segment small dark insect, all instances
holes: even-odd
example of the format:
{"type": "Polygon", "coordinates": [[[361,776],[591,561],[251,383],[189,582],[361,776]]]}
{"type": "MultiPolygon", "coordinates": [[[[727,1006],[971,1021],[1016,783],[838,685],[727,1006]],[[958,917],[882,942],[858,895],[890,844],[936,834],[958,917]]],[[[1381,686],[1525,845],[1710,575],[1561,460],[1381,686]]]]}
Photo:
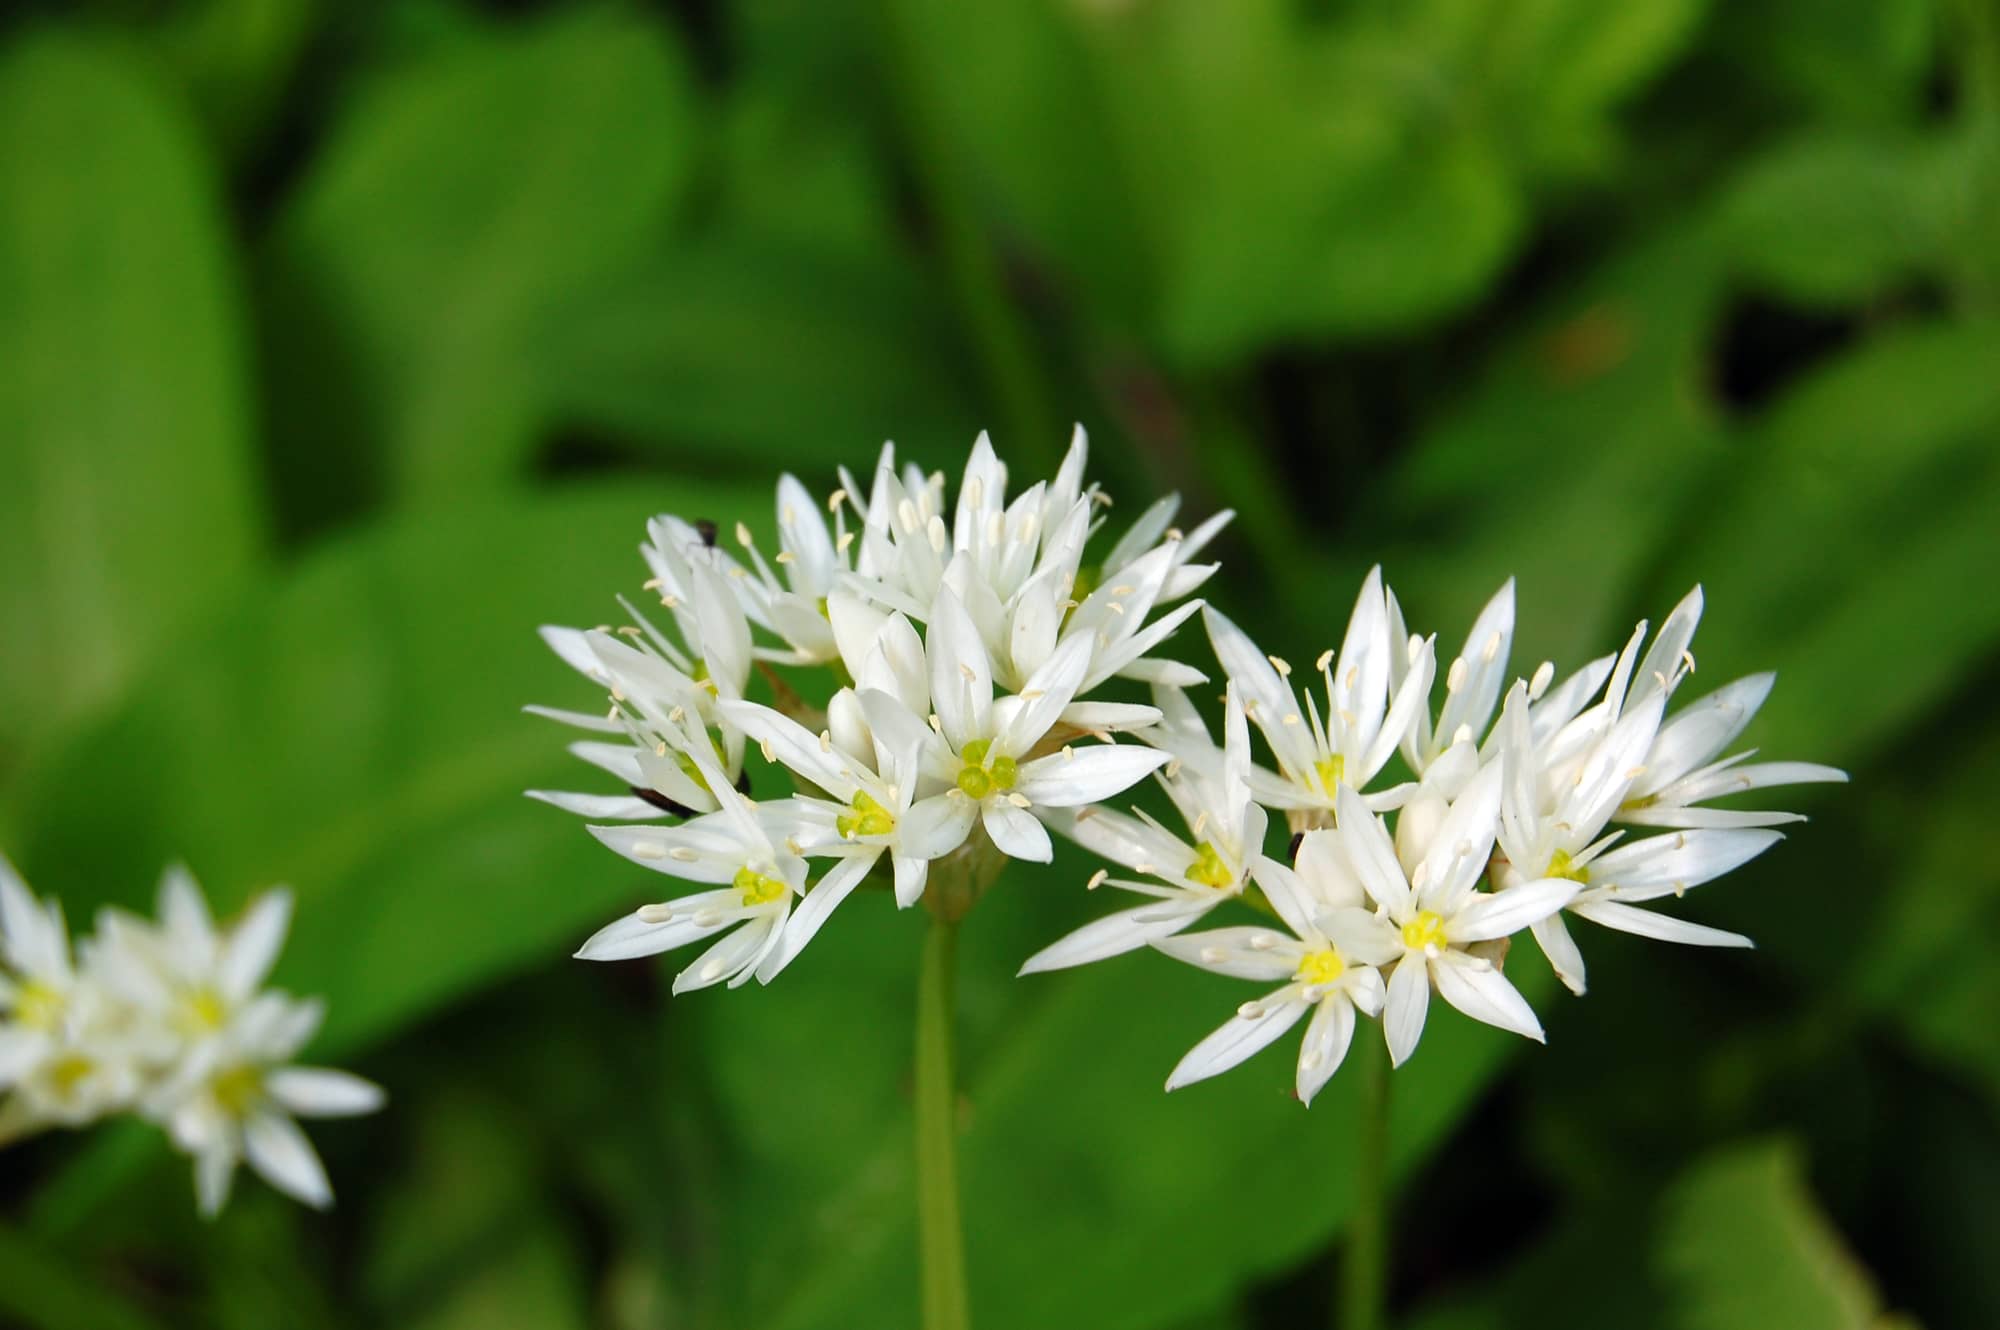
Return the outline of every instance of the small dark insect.
{"type": "Polygon", "coordinates": [[[636,785],[629,787],[633,795],[653,806],[672,815],[685,818],[694,816],[693,810],[673,800],[653,789],[636,785]]]}
{"type": "Polygon", "coordinates": [[[1296,832],[1291,836],[1288,847],[1287,857],[1295,866],[1304,836],[1304,832],[1296,832]]]}
{"type": "Polygon", "coordinates": [[[712,548],[716,546],[718,537],[718,528],[716,523],[709,519],[696,519],[693,525],[705,547],[712,548]]]}

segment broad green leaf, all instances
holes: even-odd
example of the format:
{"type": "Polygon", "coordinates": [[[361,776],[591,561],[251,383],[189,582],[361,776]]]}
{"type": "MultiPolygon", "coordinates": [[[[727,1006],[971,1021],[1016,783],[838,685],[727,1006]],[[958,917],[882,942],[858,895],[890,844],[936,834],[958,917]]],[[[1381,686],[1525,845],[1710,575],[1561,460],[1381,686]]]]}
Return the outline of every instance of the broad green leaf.
{"type": "Polygon", "coordinates": [[[830,458],[868,459],[887,438],[955,453],[967,446],[982,424],[972,412],[978,397],[937,297],[912,274],[890,260],[773,238],[733,237],[679,246],[579,295],[552,327],[539,364],[551,399],[566,416],[614,432],[694,468],[713,469],[754,465],[768,472],[781,465],[831,473],[830,458]]]}
{"type": "Polygon", "coordinates": [[[1667,1201],[1656,1253],[1678,1330],[1764,1330],[1778,1326],[1812,1327],[1816,1330],[1885,1330],[1901,1322],[1885,1315],[1867,1273],[1856,1262],[1813,1198],[1798,1149],[1782,1141],[1741,1146],[1712,1155],[1678,1183],[1667,1201]]]}
{"type": "Polygon", "coordinates": [[[126,58],[82,40],[39,36],[0,52],[0,569],[0,698],[0,756],[83,708],[106,700],[178,632],[246,579],[259,554],[240,313],[211,171],[184,111],[126,58]]]}
{"type": "MultiPolygon", "coordinates": [[[[351,433],[378,454],[392,494],[435,500],[491,486],[520,471],[546,414],[536,362],[551,336],[550,311],[576,289],[617,271],[660,232],[688,174],[694,120],[686,72],[665,30],[639,19],[592,14],[459,42],[380,79],[348,105],[311,171],[278,220],[266,271],[274,328],[278,426],[290,457],[318,447],[352,466],[351,433]]],[[[308,457],[293,462],[295,486],[319,480],[308,457]]]]}
{"type": "Polygon", "coordinates": [[[276,978],[290,988],[327,997],[330,1013],[323,1049],[357,1045],[514,968],[559,963],[589,930],[648,888],[615,865],[571,817],[521,798],[526,787],[603,788],[563,750],[573,732],[519,712],[530,701],[590,707],[592,695],[535,637],[537,623],[594,623],[619,617],[612,595],[634,589],[645,573],[634,551],[648,513],[662,506],[723,521],[763,519],[767,498],[684,486],[628,484],[620,493],[580,493],[544,503],[483,506],[372,530],[328,549],[249,596],[215,632],[185,646],[141,681],[118,710],[70,738],[23,775],[1,839],[36,888],[62,898],[76,921],[107,901],[148,907],[161,865],[184,857],[224,912],[267,883],[289,880],[298,894],[297,924],[276,978]]]}

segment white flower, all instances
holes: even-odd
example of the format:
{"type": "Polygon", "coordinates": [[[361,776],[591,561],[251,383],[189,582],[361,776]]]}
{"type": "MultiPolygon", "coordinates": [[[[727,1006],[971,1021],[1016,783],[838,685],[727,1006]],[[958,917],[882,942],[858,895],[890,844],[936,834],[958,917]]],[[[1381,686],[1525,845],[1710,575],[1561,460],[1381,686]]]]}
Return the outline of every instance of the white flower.
{"type": "Polygon", "coordinates": [[[1270,1044],[1311,1012],[1297,1061],[1295,1087],[1299,1099],[1308,1105],[1343,1061],[1352,1039],[1356,1011],[1373,1017],[1382,1011],[1385,985],[1376,966],[1395,958],[1396,949],[1384,946],[1351,875],[1326,872],[1327,832],[1310,832],[1302,839],[1297,872],[1267,858],[1255,866],[1258,883],[1291,935],[1263,927],[1234,927],[1157,939],[1152,944],[1166,954],[1217,973],[1268,982],[1283,981],[1281,987],[1238,1008],[1237,1015],[1197,1044],[1174,1068],[1165,1085],[1169,1091],[1232,1068],[1270,1044]]]}
{"type": "MultiPolygon", "coordinates": [[[[1278,762],[1277,774],[1253,768],[1250,781],[1261,802],[1291,812],[1296,826],[1324,825],[1336,808],[1338,789],[1365,789],[1393,755],[1427,699],[1434,666],[1430,641],[1393,641],[1379,567],[1366,577],[1340,650],[1323,652],[1315,666],[1325,682],[1327,708],[1323,717],[1309,689],[1302,712],[1289,681],[1290,665],[1266,655],[1229,619],[1211,607],[1204,612],[1212,644],[1250,719],[1258,725],[1278,762]],[[1391,695],[1392,654],[1405,652],[1401,683],[1391,695]]],[[[1368,796],[1370,807],[1393,807],[1409,791],[1404,787],[1368,796]]]]}
{"type": "MultiPolygon", "coordinates": [[[[1096,744],[1034,756],[1069,705],[1091,664],[1091,642],[1070,638],[1027,680],[1019,693],[995,699],[991,659],[976,628],[951,588],[944,587],[929,619],[927,643],[928,682],[936,725],[921,755],[925,771],[942,790],[918,801],[908,812],[909,834],[940,855],[958,847],[979,821],[996,847],[1010,857],[1047,863],[1053,851],[1047,832],[1030,809],[1065,808],[1095,802],[1125,790],[1166,761],[1166,754],[1135,745],[1096,744]]],[[[881,729],[885,707],[878,705],[869,719],[881,729]]],[[[869,693],[863,705],[886,694],[869,693]]]]}
{"type": "Polygon", "coordinates": [[[1779,811],[1725,810],[1699,806],[1709,799],[1766,787],[1813,782],[1845,782],[1847,773],[1829,766],[1803,762],[1748,762],[1754,750],[1722,758],[1723,750],[1741,734],[1769,694],[1776,677],[1769,672],[1741,678],[1679,710],[1662,724],[1640,774],[1613,817],[1630,824],[1690,828],[1766,827],[1802,820],[1802,815],[1779,811]]]}
{"type": "Polygon", "coordinates": [[[151,1029],[158,1040],[190,1045],[218,1036],[257,994],[281,952],[294,906],[287,888],[271,888],[253,901],[233,928],[218,929],[197,883],[185,867],[175,864],[163,874],[158,893],[158,925],[112,908],[101,913],[91,955],[94,971],[151,1029]]]}
{"type": "MultiPolygon", "coordinates": [[[[1060,811],[1045,815],[1053,825],[1086,848],[1134,872],[1158,879],[1157,883],[1108,878],[1111,885],[1152,898],[1148,904],[1116,913],[1082,927],[1034,955],[1020,968],[1022,974],[1070,967],[1122,954],[1185,929],[1226,900],[1239,896],[1252,877],[1253,863],[1260,859],[1268,820],[1264,809],[1253,801],[1248,782],[1250,763],[1248,733],[1242,708],[1232,690],[1226,695],[1225,743],[1215,762],[1180,762],[1159,778],[1194,840],[1190,844],[1138,809],[1130,816],[1092,804],[1065,817],[1060,811]]],[[[1186,745],[1210,744],[1205,726],[1179,689],[1155,690],[1167,727],[1179,731],[1186,745]]]]}
{"type": "Polygon", "coordinates": [[[1339,853],[1326,859],[1329,873],[1350,873],[1381,912],[1370,920],[1376,932],[1376,945],[1392,948],[1397,958],[1388,981],[1383,1022],[1392,1062],[1399,1066],[1414,1050],[1424,1026],[1431,987],[1467,1016],[1540,1041],[1543,1037],[1539,1020],[1493,960],[1470,949],[1503,938],[1560,910],[1579,888],[1575,882],[1558,877],[1527,881],[1501,892],[1480,892],[1475,887],[1490,858],[1501,800],[1500,767],[1488,765],[1475,776],[1424,837],[1399,836],[1401,854],[1382,823],[1350,788],[1341,792],[1334,840],[1339,853]]]}
{"type": "MultiPolygon", "coordinates": [[[[1426,702],[1417,708],[1400,744],[1413,770],[1421,775],[1456,742],[1478,743],[1487,730],[1504,687],[1515,621],[1515,587],[1511,577],[1480,611],[1463,647],[1445,672],[1447,696],[1434,724],[1426,702]]],[[[1392,644],[1412,640],[1393,591],[1385,591],[1389,638],[1392,644]]],[[[1390,688],[1399,692],[1413,672],[1412,651],[1390,651],[1390,688]]]]}
{"type": "Polygon", "coordinates": [[[267,991],[244,1002],[217,1037],[205,1041],[153,1096],[152,1114],[164,1123],[175,1146],[194,1157],[198,1203],[203,1215],[214,1216],[226,1202],[236,1165],[244,1160],[273,1187],[316,1209],[332,1204],[332,1192],[321,1161],[294,1117],[343,1117],[375,1112],[385,1103],[381,1089],[369,1081],[337,1070],[288,1065],[321,1023],[323,1009],[319,1003],[298,1001],[267,991]]]}

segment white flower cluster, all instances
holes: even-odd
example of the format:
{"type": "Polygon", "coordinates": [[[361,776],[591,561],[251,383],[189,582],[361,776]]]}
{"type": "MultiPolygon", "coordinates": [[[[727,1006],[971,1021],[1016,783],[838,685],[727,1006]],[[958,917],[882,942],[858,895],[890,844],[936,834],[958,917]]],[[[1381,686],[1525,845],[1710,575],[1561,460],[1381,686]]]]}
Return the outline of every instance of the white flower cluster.
{"type": "Polygon", "coordinates": [[[592,960],[641,956],[723,935],[675,979],[675,991],[777,975],[877,863],[886,861],[899,905],[917,902],[938,859],[991,846],[1008,857],[1047,862],[1053,849],[1041,818],[1121,793],[1169,760],[1163,751],[1117,737],[1162,720],[1152,706],[1091,699],[1113,677],[1188,686],[1204,676],[1150,654],[1200,606],[1187,598],[1215,569],[1190,562],[1228,519],[1226,513],[1185,534],[1172,527],[1177,504],[1168,498],[1144,512],[1097,566],[1082,561],[1108,500],[1082,479],[1088,447],[1080,429],[1056,477],[1007,499],[1007,472],[982,435],[950,505],[944,476],[899,467],[886,447],[865,490],[850,474],[823,505],[789,475],[777,485],[778,553],[768,562],[745,527],[734,533],[741,559],[723,549],[712,526],[658,517],[643,548],[666,627],[626,602],[631,623],[615,631],[546,628],[543,637],[573,666],[610,691],[608,716],[537,710],[616,739],[578,741],[571,750],[625,784],[620,794],[530,793],[581,815],[628,823],[591,828],[604,843],[641,866],[714,889],[643,908],[597,933],[578,954],[592,960]],[[844,684],[811,713],[772,666],[830,665],[844,684]],[[781,799],[752,800],[743,764],[750,749],[790,773],[800,793],[781,799]],[[756,666],[770,674],[778,708],[745,697],[756,666]],[[636,824],[667,813],[686,819],[670,827],[636,824]]]}
{"type": "Polygon", "coordinates": [[[253,902],[232,929],[218,929],[197,885],[184,868],[170,868],[161,882],[157,923],[111,908],[100,913],[96,936],[79,940],[74,956],[59,903],[37,901],[4,857],[0,857],[0,1089],[0,1142],[52,1127],[77,1128],[128,1111],[163,1127],[177,1148],[193,1157],[199,1208],[211,1216],[225,1203],[237,1163],[244,1160],[276,1188],[315,1208],[331,1204],[331,1189],[318,1155],[294,1118],[369,1114],[384,1103],[380,1088],[348,1073],[289,1064],[322,1022],[323,1005],[262,987],[288,932],[292,904],[288,891],[274,888],[253,902]]]}
{"type": "Polygon", "coordinates": [[[594,935],[577,954],[590,959],[634,958],[721,935],[675,981],[675,990],[774,977],[884,857],[899,905],[917,901],[937,860],[991,846],[1013,859],[1049,860],[1051,828],[1133,875],[1092,877],[1146,899],[1082,928],[1029,959],[1023,973],[1085,964],[1148,946],[1214,972],[1278,985],[1200,1043],[1173,1071],[1168,1089],[1232,1068],[1311,1013],[1298,1063],[1297,1094],[1308,1103],[1344,1058],[1358,1014],[1379,1017],[1396,1064],[1414,1052],[1432,991],[1471,1017],[1539,1040],[1542,1026],[1502,970],[1511,935],[1527,929],[1570,989],[1582,993],[1585,970],[1565,917],[1665,940],[1729,947],[1749,941],[1646,908],[1736,867],[1768,848],[1795,814],[1712,809],[1710,799],[1766,786],[1846,778],[1833,768],[1725,754],[1770,691],[1771,675],[1745,677],[1669,715],[1667,704],[1689,673],[1701,592],[1690,593],[1648,645],[1643,622],[1625,646],[1556,684],[1552,664],[1509,681],[1515,598],[1511,581],[1489,602],[1447,669],[1437,712],[1435,639],[1411,635],[1378,569],[1368,575],[1340,646],[1314,662],[1324,690],[1294,691],[1291,667],[1191,595],[1215,569],[1190,562],[1230,515],[1181,534],[1172,497],[1147,510],[1095,566],[1083,558],[1107,500],[1084,482],[1085,443],[1080,429],[1056,478],[1006,500],[1006,472],[982,435],[950,509],[943,476],[898,469],[886,448],[865,493],[848,473],[823,508],[789,475],[778,484],[778,553],[769,564],[740,526],[733,557],[708,526],[659,517],[643,550],[671,633],[627,603],[630,626],[543,632],[563,658],[611,693],[608,716],[533,709],[610,737],[572,746],[627,787],[617,794],[532,793],[567,810],[620,823],[591,831],[638,865],[713,889],[643,907],[594,935]],[[1226,679],[1220,745],[1186,694],[1207,676],[1153,652],[1198,609],[1226,679]],[[1184,828],[1100,805],[1153,773],[1184,828]],[[771,668],[826,664],[842,684],[815,714],[771,668]],[[794,795],[753,800],[743,762],[750,749],[789,773],[794,795]],[[1264,911],[1265,924],[1185,931],[1229,900],[1264,911]],[[1151,705],[1093,696],[1116,677],[1151,687],[1151,705]],[[1295,834],[1282,859],[1268,853],[1274,811],[1295,834]],[[766,671],[777,706],[747,700],[753,667],[766,671]],[[1255,760],[1253,726],[1273,765],[1255,760]]]}

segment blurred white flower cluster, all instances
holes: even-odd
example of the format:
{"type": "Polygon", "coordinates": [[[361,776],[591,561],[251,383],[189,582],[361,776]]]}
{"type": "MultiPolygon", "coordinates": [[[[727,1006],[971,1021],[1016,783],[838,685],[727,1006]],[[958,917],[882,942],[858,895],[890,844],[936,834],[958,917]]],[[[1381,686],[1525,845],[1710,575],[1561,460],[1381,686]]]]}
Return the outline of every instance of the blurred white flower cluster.
{"type": "Polygon", "coordinates": [[[183,867],[169,868],[160,885],[157,923],[114,908],[100,912],[95,936],[78,940],[74,956],[59,902],[37,901],[4,857],[0,857],[0,1092],[0,1142],[53,1127],[77,1128],[128,1111],[164,1128],[176,1147],[193,1157],[199,1208],[211,1216],[225,1204],[237,1163],[244,1161],[278,1189],[315,1208],[331,1204],[332,1192],[320,1159],[294,1118],[365,1115],[384,1103],[378,1086],[342,1071],[289,1065],[323,1020],[323,1005],[262,987],[287,934],[293,904],[288,890],[272,889],[253,902],[233,927],[219,930],[196,883],[183,867]]]}
{"type": "Polygon", "coordinates": [[[1023,973],[1077,966],[1148,946],[1208,970],[1276,985],[1199,1044],[1172,1072],[1169,1089],[1233,1067],[1309,1016],[1295,1086],[1308,1103],[1345,1057],[1358,1015],[1379,1017],[1396,1064],[1415,1050],[1432,992],[1471,1017],[1539,1040],[1541,1024],[1502,970],[1513,934],[1528,931],[1570,989],[1583,992],[1584,966],[1569,919],[1687,944],[1747,946],[1749,940],[1650,909],[1759,855],[1796,814],[1710,808],[1711,799],[1772,785],[1845,779],[1833,768],[1726,753],[1770,691],[1771,675],[1742,678],[1668,715],[1668,704],[1692,670],[1699,588],[1670,614],[1649,646],[1643,622],[1623,647],[1558,682],[1551,663],[1511,678],[1514,585],[1492,597],[1439,682],[1434,638],[1411,634],[1378,569],[1368,574],[1340,645],[1312,662],[1318,686],[1295,691],[1292,667],[1192,595],[1216,569],[1193,562],[1230,514],[1181,533],[1171,496],[1144,512],[1095,564],[1084,557],[1109,501],[1085,480],[1081,430],[1056,477],[1007,499],[1007,473],[982,435],[951,502],[943,475],[898,468],[887,448],[865,488],[850,474],[823,505],[788,475],[777,486],[778,552],[767,562],[751,532],[659,517],[642,549],[664,617],[621,601],[632,622],[619,628],[543,630],[560,656],[610,693],[608,715],[532,709],[600,734],[571,748],[624,786],[610,794],[531,792],[538,798],[602,822],[592,833],[639,866],[711,889],[643,907],[592,936],[578,955],[613,960],[715,939],[675,980],[675,990],[774,977],[878,865],[904,907],[920,899],[940,859],[970,860],[981,883],[1007,858],[1048,861],[1051,829],[1116,865],[1091,877],[1145,899],[1083,927],[1027,960],[1023,973]],[[1157,651],[1198,610],[1224,677],[1220,744],[1187,693],[1209,677],[1157,651]],[[1102,805],[1153,774],[1181,826],[1102,805]],[[837,682],[823,710],[803,701],[776,666],[828,666],[837,682]],[[790,774],[785,798],[753,799],[745,759],[753,751],[790,774]],[[1261,912],[1264,922],[1189,933],[1194,924],[1229,902],[1261,912]],[[773,704],[747,698],[759,670],[773,704]]]}

